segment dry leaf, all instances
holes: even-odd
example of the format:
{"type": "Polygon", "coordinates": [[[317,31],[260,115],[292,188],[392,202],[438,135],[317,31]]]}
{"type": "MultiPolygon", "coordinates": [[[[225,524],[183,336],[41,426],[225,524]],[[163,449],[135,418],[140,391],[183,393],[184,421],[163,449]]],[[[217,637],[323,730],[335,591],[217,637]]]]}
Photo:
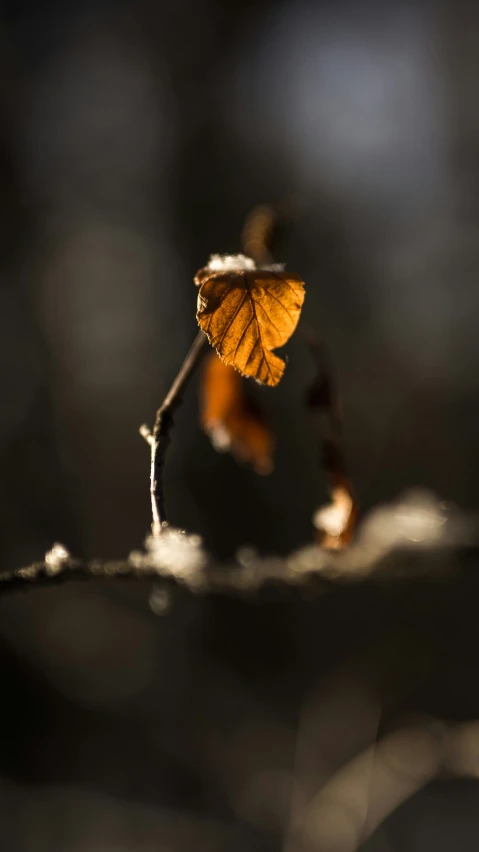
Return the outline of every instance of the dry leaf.
{"type": "Polygon", "coordinates": [[[313,516],[313,523],[317,531],[317,541],[323,547],[329,549],[342,549],[350,543],[354,532],[358,510],[357,504],[348,483],[344,481],[336,484],[333,488],[331,494],[331,503],[318,509],[313,516]]]}
{"type": "Polygon", "coordinates": [[[273,467],[272,458],[274,443],[272,432],[265,422],[257,405],[244,394],[243,381],[240,376],[233,368],[226,365],[213,353],[205,362],[202,373],[201,392],[201,423],[216,450],[224,452],[229,451],[240,461],[251,464],[256,472],[262,474],[270,473],[273,467]]]}
{"type": "Polygon", "coordinates": [[[284,272],[280,267],[257,268],[252,259],[240,255],[223,257],[213,256],[208,265],[195,275],[195,284],[199,286],[197,316],[198,323],[221,358],[225,363],[234,367],[243,375],[255,378],[258,382],[272,386],[278,385],[285,368],[285,362],[271,351],[286,343],[296,328],[304,299],[304,284],[298,275],[284,272]]]}

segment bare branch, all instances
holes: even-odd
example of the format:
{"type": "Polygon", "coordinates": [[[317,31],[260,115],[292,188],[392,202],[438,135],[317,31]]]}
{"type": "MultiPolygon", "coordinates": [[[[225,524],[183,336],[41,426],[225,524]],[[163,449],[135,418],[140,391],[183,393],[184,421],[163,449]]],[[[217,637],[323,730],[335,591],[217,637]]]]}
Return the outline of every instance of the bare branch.
{"type": "Polygon", "coordinates": [[[286,560],[278,559],[273,560],[256,574],[252,572],[250,567],[233,562],[225,565],[210,561],[198,570],[185,573],[175,568],[174,558],[169,568],[155,564],[154,560],[138,552],[131,558],[123,560],[84,560],[69,558],[64,560],[53,569],[47,561],[33,563],[27,567],[0,573],[0,595],[5,593],[42,587],[51,587],[71,581],[104,580],[154,581],[168,587],[183,585],[193,592],[224,593],[236,594],[255,593],[266,583],[286,583],[286,585],[298,585],[304,582],[327,584],[319,575],[308,574],[302,577],[290,569],[286,560]]]}
{"type": "Polygon", "coordinates": [[[258,265],[269,264],[273,261],[273,247],[277,242],[283,230],[290,227],[298,212],[298,199],[292,196],[276,204],[262,204],[252,209],[245,221],[241,240],[244,252],[249,257],[253,258],[258,265]]]}
{"type": "Polygon", "coordinates": [[[183,392],[188,383],[204,352],[206,337],[201,330],[197,335],[171,387],[157,413],[152,433],[145,424],[140,427],[140,433],[151,447],[151,454],[150,489],[153,521],[152,526],[152,532],[155,537],[161,534],[163,524],[167,523],[163,477],[163,472],[167,448],[170,442],[170,434],[173,423],[173,415],[177,408],[181,405],[183,392]]]}
{"type": "Polygon", "coordinates": [[[317,369],[317,377],[307,392],[306,402],[309,407],[319,411],[323,417],[323,466],[329,480],[331,499],[331,503],[327,507],[322,507],[315,513],[314,523],[318,531],[318,539],[321,546],[331,549],[339,549],[349,543],[355,527],[358,511],[358,507],[352,484],[347,474],[343,442],[342,415],[331,359],[324,344],[319,339],[315,331],[305,323],[300,323],[299,331],[310,349],[317,369]]]}

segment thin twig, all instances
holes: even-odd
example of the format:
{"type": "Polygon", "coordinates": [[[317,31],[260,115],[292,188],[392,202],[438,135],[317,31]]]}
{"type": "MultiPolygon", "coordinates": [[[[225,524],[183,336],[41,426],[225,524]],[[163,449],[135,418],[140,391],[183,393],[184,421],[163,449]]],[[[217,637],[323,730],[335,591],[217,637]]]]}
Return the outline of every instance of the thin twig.
{"type": "Polygon", "coordinates": [[[282,231],[290,226],[298,211],[298,199],[293,196],[284,199],[276,204],[261,204],[252,209],[245,221],[241,238],[243,249],[246,255],[252,258],[258,265],[271,264],[273,260],[273,248],[277,243],[282,231]]]}
{"type": "MultiPolygon", "coordinates": [[[[299,332],[311,351],[317,370],[316,379],[307,391],[306,402],[309,407],[320,411],[324,419],[324,431],[322,457],[322,464],[329,480],[331,496],[331,506],[326,508],[337,523],[336,518],[344,518],[344,528],[337,534],[322,527],[319,521],[319,542],[322,546],[334,549],[342,547],[350,541],[358,515],[358,506],[353,487],[347,472],[343,442],[343,427],[341,406],[330,355],[314,330],[306,323],[300,322],[299,332]]],[[[318,521],[325,516],[323,508],[316,515],[318,521]]]]}
{"type": "Polygon", "coordinates": [[[183,392],[202,356],[207,339],[201,330],[196,337],[171,387],[157,412],[154,427],[152,433],[145,424],[140,429],[140,433],[150,446],[151,454],[150,487],[153,522],[152,527],[153,536],[161,535],[162,527],[167,521],[163,477],[163,472],[167,448],[169,444],[174,412],[181,405],[183,392]]]}

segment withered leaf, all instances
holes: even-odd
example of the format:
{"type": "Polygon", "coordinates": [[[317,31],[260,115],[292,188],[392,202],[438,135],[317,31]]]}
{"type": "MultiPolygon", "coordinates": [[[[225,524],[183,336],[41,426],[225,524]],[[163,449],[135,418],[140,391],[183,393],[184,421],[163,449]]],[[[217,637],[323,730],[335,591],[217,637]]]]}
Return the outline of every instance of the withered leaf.
{"type": "Polygon", "coordinates": [[[256,472],[262,474],[270,473],[273,467],[272,457],[274,445],[274,438],[271,430],[265,421],[257,404],[244,393],[242,377],[233,368],[223,363],[215,354],[211,354],[203,366],[200,390],[201,410],[201,422],[213,445],[220,452],[230,451],[235,458],[242,462],[251,464],[256,472]]]}
{"type": "Polygon", "coordinates": [[[259,269],[253,268],[213,270],[207,266],[196,273],[195,283],[199,286],[197,316],[198,323],[225,364],[233,366],[243,375],[252,377],[260,383],[275,386],[281,380],[285,367],[285,362],[271,351],[286,343],[296,328],[304,299],[304,283],[298,275],[273,269],[259,269]]]}
{"type": "Polygon", "coordinates": [[[354,533],[358,512],[358,505],[348,481],[338,478],[331,492],[331,500],[330,504],[320,507],[313,516],[313,523],[316,530],[316,540],[321,547],[333,550],[342,549],[350,543],[354,533]]]}

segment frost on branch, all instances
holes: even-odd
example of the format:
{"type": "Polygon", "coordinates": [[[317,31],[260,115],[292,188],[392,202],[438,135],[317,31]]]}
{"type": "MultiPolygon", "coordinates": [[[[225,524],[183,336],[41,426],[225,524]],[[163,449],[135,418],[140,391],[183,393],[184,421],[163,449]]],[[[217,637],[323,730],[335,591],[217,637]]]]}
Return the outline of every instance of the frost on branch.
{"type": "MultiPolygon", "coordinates": [[[[394,555],[398,553],[421,551],[438,551],[442,549],[471,542],[471,531],[466,520],[452,509],[447,507],[428,491],[417,489],[408,492],[396,502],[379,507],[370,513],[359,528],[355,543],[332,558],[323,558],[322,563],[317,558],[317,548],[307,547],[300,550],[290,559],[297,571],[318,572],[330,577],[362,577],[375,573],[380,567],[387,572],[390,556],[392,568],[394,555]]],[[[315,522],[329,523],[331,527],[341,520],[341,507],[329,506],[319,511],[326,514],[315,518],[315,522]]],[[[409,562],[404,555],[404,569],[409,562]]]]}
{"type": "Polygon", "coordinates": [[[51,550],[46,553],[45,557],[46,573],[53,574],[60,572],[64,568],[71,556],[69,552],[65,546],[59,543],[55,543],[52,547],[51,550]]]}
{"type": "MultiPolygon", "coordinates": [[[[48,585],[76,579],[150,579],[183,584],[194,592],[237,594],[252,594],[268,583],[301,587],[312,594],[327,589],[331,581],[346,582],[377,576],[386,579],[407,576],[412,578],[430,576],[453,570],[458,563],[453,554],[459,548],[479,545],[477,518],[465,515],[453,507],[445,505],[428,492],[414,490],[396,502],[376,508],[360,526],[354,542],[347,548],[335,551],[317,545],[308,545],[287,556],[262,556],[250,547],[240,547],[234,561],[220,564],[209,556],[202,546],[201,538],[164,524],[160,536],[150,536],[146,541],[145,551],[132,551],[128,560],[104,561],[100,560],[84,561],[72,558],[62,545],[55,545],[43,561],[24,568],[0,573],[0,591],[4,592],[38,583],[48,585]]],[[[169,605],[162,593],[155,607],[156,611],[166,611],[169,605]]]]}
{"type": "Polygon", "coordinates": [[[203,581],[201,573],[208,561],[208,557],[202,546],[201,536],[188,534],[183,530],[174,527],[164,526],[160,536],[149,536],[145,542],[146,553],[135,551],[130,554],[129,561],[136,568],[154,569],[160,574],[185,582],[191,586],[201,585],[203,581]]]}
{"type": "Polygon", "coordinates": [[[403,500],[394,504],[379,507],[372,512],[365,521],[362,528],[362,540],[369,543],[374,552],[380,554],[395,547],[433,547],[444,542],[451,530],[451,512],[428,491],[417,489],[409,492],[403,500]]]}

